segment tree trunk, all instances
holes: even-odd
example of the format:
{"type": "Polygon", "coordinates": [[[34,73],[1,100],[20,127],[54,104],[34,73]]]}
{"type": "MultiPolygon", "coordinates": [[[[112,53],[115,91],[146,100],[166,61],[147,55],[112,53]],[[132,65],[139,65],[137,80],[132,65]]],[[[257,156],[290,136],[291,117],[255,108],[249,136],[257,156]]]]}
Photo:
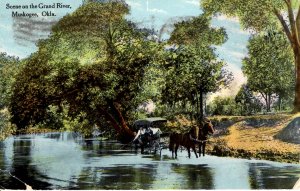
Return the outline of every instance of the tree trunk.
{"type": "Polygon", "coordinates": [[[289,39],[291,46],[293,50],[295,62],[295,71],[296,83],[295,90],[294,107],[293,112],[295,113],[300,112],[300,38],[300,5],[299,7],[296,15],[294,15],[294,9],[293,9],[291,1],[285,1],[287,6],[288,20],[288,21],[284,19],[284,18],[278,9],[275,8],[274,11],[275,14],[279,20],[288,39],[289,39]]]}
{"type": "Polygon", "coordinates": [[[271,95],[269,94],[267,95],[268,103],[267,108],[267,112],[270,112],[271,110],[271,95]]]}
{"type": "Polygon", "coordinates": [[[199,100],[200,98],[199,103],[200,101],[200,105],[199,108],[200,106],[199,120],[200,121],[202,121],[204,117],[203,102],[203,92],[200,91],[200,96],[199,100]]]}
{"type": "Polygon", "coordinates": [[[115,110],[118,117],[121,131],[117,133],[119,133],[117,138],[122,142],[125,143],[127,143],[133,140],[134,136],[134,134],[132,130],[128,127],[123,116],[121,112],[121,106],[117,103],[113,103],[114,110],[115,110]]]}
{"type": "Polygon", "coordinates": [[[296,47],[297,48],[294,48],[295,65],[296,73],[295,71],[296,77],[296,82],[295,91],[294,108],[293,112],[295,113],[300,112],[300,47],[296,47]]]}
{"type": "Polygon", "coordinates": [[[265,101],[266,105],[266,111],[269,112],[271,111],[271,95],[273,94],[267,93],[265,94],[261,93],[261,94],[263,97],[265,101]]]}
{"type": "Polygon", "coordinates": [[[279,111],[281,111],[281,109],[282,99],[280,95],[279,94],[278,103],[279,111]]]}
{"type": "Polygon", "coordinates": [[[197,92],[196,94],[196,104],[195,117],[194,117],[196,121],[198,120],[199,112],[199,106],[200,108],[199,103],[199,97],[197,92]]]}
{"type": "Polygon", "coordinates": [[[116,130],[117,134],[117,138],[120,142],[124,143],[128,143],[133,140],[134,136],[134,134],[132,130],[127,126],[123,117],[119,109],[117,108],[115,108],[117,114],[120,119],[120,123],[119,124],[114,116],[113,116],[107,111],[100,108],[101,113],[102,113],[107,121],[109,121],[113,128],[116,130]]]}

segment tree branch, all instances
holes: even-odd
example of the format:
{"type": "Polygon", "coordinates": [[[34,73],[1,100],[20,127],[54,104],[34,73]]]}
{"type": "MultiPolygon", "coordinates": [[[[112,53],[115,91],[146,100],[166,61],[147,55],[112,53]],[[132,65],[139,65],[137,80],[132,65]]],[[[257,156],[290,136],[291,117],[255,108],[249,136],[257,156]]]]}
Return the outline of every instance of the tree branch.
{"type": "Polygon", "coordinates": [[[297,14],[295,24],[296,22],[297,38],[298,42],[297,42],[300,47],[300,38],[299,40],[300,32],[300,6],[299,4],[298,13],[297,14]]]}
{"type": "Polygon", "coordinates": [[[286,34],[291,44],[294,45],[294,41],[290,30],[286,22],[283,17],[278,10],[279,9],[274,8],[273,13],[274,11],[275,16],[276,15],[280,22],[283,27],[284,31],[286,34]]]}
{"type": "Polygon", "coordinates": [[[121,132],[121,128],[120,127],[113,116],[104,109],[103,109],[100,107],[98,107],[98,109],[111,124],[115,129],[117,132],[121,132]]]}
{"type": "Polygon", "coordinates": [[[292,31],[295,27],[295,20],[293,11],[292,6],[290,0],[285,0],[287,6],[288,12],[288,16],[290,23],[292,31]]]}

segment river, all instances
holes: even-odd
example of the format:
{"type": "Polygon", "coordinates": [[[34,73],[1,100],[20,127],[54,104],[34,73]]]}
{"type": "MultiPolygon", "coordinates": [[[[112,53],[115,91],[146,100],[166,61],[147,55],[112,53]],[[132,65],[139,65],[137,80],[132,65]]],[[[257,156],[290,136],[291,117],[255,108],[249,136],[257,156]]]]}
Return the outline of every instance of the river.
{"type": "Polygon", "coordinates": [[[224,189],[291,189],[300,176],[300,165],[256,160],[237,159],[231,158],[211,156],[208,155],[197,159],[192,153],[191,159],[187,158],[187,151],[178,152],[178,159],[171,158],[171,152],[164,148],[161,155],[147,154],[142,155],[130,149],[124,149],[124,146],[115,141],[84,140],[79,136],[74,133],[66,132],[63,133],[50,133],[34,135],[23,135],[10,137],[0,143],[0,189],[24,189],[25,185],[21,181],[29,185],[34,189],[87,189],[91,190],[108,189],[224,189]],[[18,180],[12,176],[16,177],[21,180],[18,180]]]}

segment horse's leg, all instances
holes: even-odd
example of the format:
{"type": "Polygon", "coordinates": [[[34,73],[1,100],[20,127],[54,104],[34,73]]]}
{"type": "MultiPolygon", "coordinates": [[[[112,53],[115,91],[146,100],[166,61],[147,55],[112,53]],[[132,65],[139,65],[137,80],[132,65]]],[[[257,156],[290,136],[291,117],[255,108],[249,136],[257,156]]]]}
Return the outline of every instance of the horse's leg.
{"type": "Polygon", "coordinates": [[[172,153],[172,158],[174,158],[174,145],[173,138],[173,134],[171,134],[169,138],[170,139],[169,144],[169,149],[172,153]]]}
{"type": "Polygon", "coordinates": [[[196,158],[198,158],[198,155],[197,154],[195,145],[193,146],[192,147],[192,148],[195,154],[196,158]]]}
{"type": "Polygon", "coordinates": [[[187,147],[188,155],[189,159],[191,155],[190,152],[190,147],[187,147]]]}
{"type": "Polygon", "coordinates": [[[141,154],[145,153],[144,152],[144,146],[145,145],[141,144],[141,154]]]}
{"type": "Polygon", "coordinates": [[[180,144],[176,144],[175,147],[175,158],[177,158],[177,152],[179,145],[180,144]]]}
{"type": "Polygon", "coordinates": [[[202,153],[203,151],[203,156],[205,156],[205,152],[206,142],[204,142],[203,145],[203,150],[202,153]]]}
{"type": "Polygon", "coordinates": [[[172,153],[172,158],[174,158],[174,154],[175,150],[174,148],[175,144],[172,144],[171,148],[170,146],[172,153]]]}
{"type": "Polygon", "coordinates": [[[200,143],[198,144],[199,150],[199,157],[201,157],[201,153],[202,143],[200,143]]]}

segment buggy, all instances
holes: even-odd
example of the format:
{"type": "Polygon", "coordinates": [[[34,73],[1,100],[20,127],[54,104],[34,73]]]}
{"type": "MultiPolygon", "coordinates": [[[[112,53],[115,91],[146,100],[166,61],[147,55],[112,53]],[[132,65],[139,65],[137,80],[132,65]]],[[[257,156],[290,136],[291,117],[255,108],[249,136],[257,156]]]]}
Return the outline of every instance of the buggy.
{"type": "Polygon", "coordinates": [[[155,118],[148,118],[142,119],[135,121],[133,127],[136,133],[136,135],[133,141],[134,144],[136,149],[141,148],[141,153],[144,153],[146,148],[148,152],[149,153],[155,153],[159,150],[161,154],[161,149],[163,148],[163,144],[160,140],[160,136],[162,132],[159,127],[161,127],[167,120],[163,118],[157,117],[153,117],[155,118]]]}

